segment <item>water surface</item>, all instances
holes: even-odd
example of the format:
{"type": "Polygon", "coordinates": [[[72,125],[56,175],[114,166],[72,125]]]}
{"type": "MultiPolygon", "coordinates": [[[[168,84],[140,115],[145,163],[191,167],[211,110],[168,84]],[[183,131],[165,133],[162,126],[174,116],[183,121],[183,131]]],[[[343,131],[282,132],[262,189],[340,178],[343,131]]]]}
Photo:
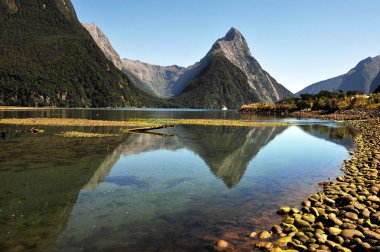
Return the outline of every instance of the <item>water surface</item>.
{"type": "MultiPolygon", "coordinates": [[[[3,250],[17,249],[21,251],[207,251],[216,239],[224,238],[238,245],[251,242],[246,236],[250,232],[269,228],[280,221],[275,212],[278,207],[284,204],[296,206],[309,194],[320,190],[317,183],[340,174],[340,167],[344,158],[348,157],[348,149],[353,147],[354,130],[326,121],[265,118],[250,117],[251,120],[276,120],[297,122],[296,126],[247,128],[231,127],[181,126],[155,132],[175,134],[171,137],[142,134],[129,134],[114,138],[94,139],[69,139],[60,137],[55,134],[72,128],[46,128],[46,134],[32,135],[27,132],[27,127],[3,127],[7,137],[0,139],[0,213],[2,217],[0,224],[0,243],[3,250]]],[[[138,117],[169,117],[172,111],[141,111],[112,111],[112,116],[97,110],[80,110],[84,118],[119,119],[138,117]]],[[[206,111],[175,111],[175,118],[242,118],[234,112],[206,111]]],[[[48,116],[45,110],[5,115],[19,117],[48,116]]],[[[80,117],[77,110],[70,112],[58,111],[60,117],[80,117]]],[[[80,130],[104,132],[118,131],[110,128],[93,128],[80,130]]]]}

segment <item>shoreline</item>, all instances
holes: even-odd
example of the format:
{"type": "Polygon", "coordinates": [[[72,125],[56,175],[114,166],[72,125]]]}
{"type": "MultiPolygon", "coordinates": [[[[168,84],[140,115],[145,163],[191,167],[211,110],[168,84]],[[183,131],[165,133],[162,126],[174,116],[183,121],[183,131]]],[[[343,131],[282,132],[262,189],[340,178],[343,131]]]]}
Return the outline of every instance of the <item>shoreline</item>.
{"type": "MultiPolygon", "coordinates": [[[[343,175],[336,178],[334,182],[330,181],[320,182],[321,190],[314,194],[308,196],[302,203],[302,209],[285,206],[280,208],[277,213],[283,218],[282,224],[275,225],[269,230],[249,234],[248,236],[256,241],[255,248],[264,251],[272,251],[276,252],[289,251],[380,251],[380,182],[378,178],[380,167],[380,118],[377,113],[373,114],[361,111],[360,113],[339,113],[322,115],[314,112],[293,113],[293,116],[305,118],[313,118],[342,121],[347,125],[355,127],[361,133],[355,138],[356,148],[350,153],[351,157],[345,160],[342,165],[343,175]]],[[[234,248],[233,241],[219,240],[215,245],[216,251],[239,251],[239,248],[234,248]]]]}
{"type": "Polygon", "coordinates": [[[11,106],[0,106],[0,111],[25,111],[42,110],[60,110],[65,109],[67,108],[51,107],[29,107],[11,106]]]}

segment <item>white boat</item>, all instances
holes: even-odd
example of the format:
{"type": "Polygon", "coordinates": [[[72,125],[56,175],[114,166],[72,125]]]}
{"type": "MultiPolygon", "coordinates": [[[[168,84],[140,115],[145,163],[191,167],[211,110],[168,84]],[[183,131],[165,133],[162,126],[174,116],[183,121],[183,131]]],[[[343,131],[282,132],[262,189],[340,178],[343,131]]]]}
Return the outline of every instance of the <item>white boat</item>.
{"type": "Polygon", "coordinates": [[[225,111],[227,111],[229,109],[225,106],[223,106],[222,110],[225,111]]]}

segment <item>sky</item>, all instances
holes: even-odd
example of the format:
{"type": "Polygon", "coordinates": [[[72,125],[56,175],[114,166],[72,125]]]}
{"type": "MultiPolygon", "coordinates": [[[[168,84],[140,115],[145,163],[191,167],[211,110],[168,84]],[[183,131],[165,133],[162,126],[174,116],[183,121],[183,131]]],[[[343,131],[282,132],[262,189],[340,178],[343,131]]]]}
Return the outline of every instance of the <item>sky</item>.
{"type": "Polygon", "coordinates": [[[253,56],[257,59],[263,68],[267,71],[280,83],[293,92],[298,91],[310,84],[346,73],[364,58],[380,55],[380,20],[379,16],[380,0],[215,0],[72,0],[77,12],[78,18],[83,22],[94,22],[101,28],[121,57],[158,65],[172,65],[189,66],[200,60],[208,52],[215,41],[224,36],[231,27],[237,28],[247,40],[253,56]]]}

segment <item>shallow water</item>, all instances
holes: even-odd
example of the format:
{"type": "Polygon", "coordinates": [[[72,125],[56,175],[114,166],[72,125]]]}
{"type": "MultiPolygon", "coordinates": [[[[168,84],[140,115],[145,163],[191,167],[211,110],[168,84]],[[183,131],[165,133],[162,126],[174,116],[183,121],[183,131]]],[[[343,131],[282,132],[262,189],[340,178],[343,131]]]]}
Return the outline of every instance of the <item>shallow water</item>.
{"type": "MultiPolygon", "coordinates": [[[[216,239],[222,237],[239,245],[248,233],[268,228],[280,221],[275,213],[278,207],[284,204],[296,206],[309,194],[320,190],[317,183],[340,174],[339,168],[353,146],[354,130],[334,123],[316,120],[299,120],[283,118],[277,120],[297,122],[296,126],[247,128],[225,127],[183,126],[158,131],[157,132],[175,134],[171,137],[142,134],[130,134],[114,138],[94,139],[66,139],[55,135],[70,128],[46,128],[46,134],[32,135],[27,132],[27,127],[2,127],[7,133],[5,138],[0,140],[0,215],[0,250],[16,249],[30,251],[207,251],[216,239]]],[[[80,110],[84,118],[119,119],[138,117],[213,118],[241,118],[235,112],[207,111],[168,111],[112,111],[112,117],[107,110],[80,110]]],[[[54,116],[41,111],[1,114],[8,117],[54,116]]],[[[81,117],[77,110],[70,112],[59,111],[61,117],[81,117]]],[[[85,130],[111,132],[117,129],[93,128],[85,130]]],[[[276,120],[275,118],[251,117],[244,119],[259,120],[276,120]]]]}

